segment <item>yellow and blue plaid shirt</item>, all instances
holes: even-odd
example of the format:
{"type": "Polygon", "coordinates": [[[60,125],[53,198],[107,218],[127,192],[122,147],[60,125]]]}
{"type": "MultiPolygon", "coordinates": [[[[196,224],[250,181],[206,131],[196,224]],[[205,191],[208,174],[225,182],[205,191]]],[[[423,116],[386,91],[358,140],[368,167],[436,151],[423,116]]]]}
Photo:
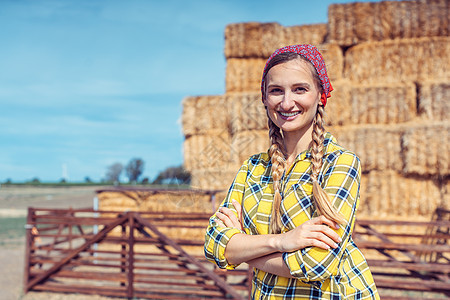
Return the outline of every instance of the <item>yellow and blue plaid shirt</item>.
{"type": "MultiPolygon", "coordinates": [[[[344,217],[346,221],[337,232],[343,240],[337,248],[326,250],[315,247],[309,247],[292,252],[281,254],[284,260],[294,278],[286,278],[262,271],[255,268],[253,277],[251,295],[252,299],[379,299],[374,280],[364,257],[353,241],[351,236],[359,201],[359,189],[361,173],[359,158],[353,153],[339,146],[331,134],[327,133],[324,140],[325,152],[322,169],[318,181],[330,197],[334,206],[344,217]]],[[[233,269],[238,266],[229,264],[224,255],[228,241],[236,233],[253,234],[268,234],[274,192],[271,171],[271,163],[268,153],[260,153],[249,158],[242,166],[236,176],[222,205],[235,211],[231,201],[235,198],[242,206],[242,219],[244,231],[234,228],[221,227],[216,221],[215,215],[211,216],[205,239],[205,255],[207,259],[217,264],[220,268],[233,269]]],[[[291,230],[318,215],[312,197],[311,162],[311,154],[308,150],[299,154],[294,163],[283,177],[281,192],[282,198],[280,212],[283,225],[282,233],[291,230]]]]}

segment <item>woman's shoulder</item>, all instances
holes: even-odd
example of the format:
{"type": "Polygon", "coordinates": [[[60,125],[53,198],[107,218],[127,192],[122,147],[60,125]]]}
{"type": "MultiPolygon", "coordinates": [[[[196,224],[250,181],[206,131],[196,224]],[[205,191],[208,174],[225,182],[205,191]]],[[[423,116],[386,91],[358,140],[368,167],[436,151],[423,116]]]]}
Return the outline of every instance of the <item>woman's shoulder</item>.
{"type": "Polygon", "coordinates": [[[252,166],[254,166],[253,167],[262,165],[263,166],[267,166],[270,162],[270,158],[268,152],[260,152],[262,153],[255,154],[249,157],[246,162],[249,167],[252,166]]]}
{"type": "Polygon", "coordinates": [[[338,158],[343,159],[356,160],[359,164],[360,160],[357,154],[350,149],[346,148],[346,147],[339,144],[337,140],[331,133],[327,132],[325,135],[324,142],[325,149],[326,149],[324,157],[329,162],[331,162],[338,158]]]}
{"type": "Polygon", "coordinates": [[[251,156],[246,160],[244,164],[246,165],[247,173],[247,177],[256,180],[262,176],[266,176],[270,170],[269,166],[271,166],[270,156],[269,156],[268,152],[260,152],[262,153],[255,154],[251,156]]]}

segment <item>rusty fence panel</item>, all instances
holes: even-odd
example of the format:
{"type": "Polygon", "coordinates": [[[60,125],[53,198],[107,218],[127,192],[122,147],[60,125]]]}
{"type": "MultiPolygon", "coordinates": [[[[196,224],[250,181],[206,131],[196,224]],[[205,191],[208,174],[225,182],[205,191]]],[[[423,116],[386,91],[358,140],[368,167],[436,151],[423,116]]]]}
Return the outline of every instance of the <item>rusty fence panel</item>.
{"type": "Polygon", "coordinates": [[[24,280],[24,290],[93,294],[117,297],[163,299],[227,299],[243,299],[247,297],[247,270],[236,272],[224,272],[217,270],[201,256],[201,240],[190,237],[196,232],[203,232],[207,224],[208,216],[204,214],[150,213],[80,210],[40,209],[30,208],[27,221],[27,234],[24,280]]]}

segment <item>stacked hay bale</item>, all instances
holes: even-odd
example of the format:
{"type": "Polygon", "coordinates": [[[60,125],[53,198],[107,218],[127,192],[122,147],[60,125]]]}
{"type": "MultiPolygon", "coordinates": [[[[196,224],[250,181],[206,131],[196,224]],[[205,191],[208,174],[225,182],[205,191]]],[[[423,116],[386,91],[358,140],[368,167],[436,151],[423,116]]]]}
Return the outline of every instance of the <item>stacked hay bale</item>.
{"type": "Polygon", "coordinates": [[[240,165],[249,155],[267,150],[269,145],[265,112],[260,99],[260,80],[265,61],[275,49],[288,44],[310,43],[317,46],[324,56],[334,89],[327,108],[327,129],[334,134],[342,145],[356,152],[361,159],[363,171],[361,195],[360,217],[392,218],[401,219],[405,217],[427,220],[437,207],[448,207],[450,193],[448,183],[450,160],[449,156],[450,72],[449,2],[445,0],[422,0],[339,4],[330,5],[328,24],[284,27],[276,23],[249,23],[231,24],[225,29],[226,95],[191,97],[184,99],[183,126],[185,137],[185,166],[192,174],[192,186],[204,189],[228,188],[240,165]]]}

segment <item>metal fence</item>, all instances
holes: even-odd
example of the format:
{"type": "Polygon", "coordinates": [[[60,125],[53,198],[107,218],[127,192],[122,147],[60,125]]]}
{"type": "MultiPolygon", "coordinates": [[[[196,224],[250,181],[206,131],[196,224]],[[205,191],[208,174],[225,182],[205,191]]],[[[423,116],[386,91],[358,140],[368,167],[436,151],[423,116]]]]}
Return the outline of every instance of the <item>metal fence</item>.
{"type": "MultiPolygon", "coordinates": [[[[80,293],[131,298],[135,297],[157,299],[248,299],[251,274],[244,263],[238,270],[226,271],[217,269],[203,258],[203,235],[210,215],[201,213],[95,211],[90,209],[79,210],[45,209],[29,208],[26,229],[26,247],[24,281],[24,290],[80,293]]],[[[386,291],[393,290],[428,293],[450,296],[450,232],[450,211],[441,210],[428,222],[414,222],[358,220],[355,225],[354,240],[366,256],[383,299],[402,299],[386,291]],[[402,228],[393,232],[392,228],[402,228]]]]}

